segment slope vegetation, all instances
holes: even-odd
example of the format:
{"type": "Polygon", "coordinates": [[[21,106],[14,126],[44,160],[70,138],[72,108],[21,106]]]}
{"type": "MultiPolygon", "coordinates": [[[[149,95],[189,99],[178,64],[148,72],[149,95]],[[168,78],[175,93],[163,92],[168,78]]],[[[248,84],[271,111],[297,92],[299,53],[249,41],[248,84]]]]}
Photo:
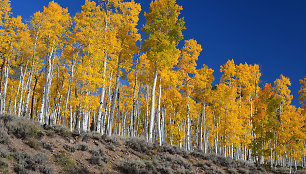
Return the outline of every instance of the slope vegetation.
{"type": "Polygon", "coordinates": [[[27,120],[7,115],[1,115],[0,120],[0,173],[42,173],[46,174],[57,173],[126,173],[134,174],[141,173],[191,173],[283,173],[288,171],[285,169],[277,169],[277,172],[267,171],[264,167],[260,167],[240,161],[235,161],[231,159],[195,151],[190,153],[182,150],[175,146],[164,145],[162,146],[147,143],[144,139],[136,138],[125,138],[117,136],[107,137],[100,134],[92,133],[72,133],[64,127],[58,126],[41,126],[37,123],[27,120]]]}

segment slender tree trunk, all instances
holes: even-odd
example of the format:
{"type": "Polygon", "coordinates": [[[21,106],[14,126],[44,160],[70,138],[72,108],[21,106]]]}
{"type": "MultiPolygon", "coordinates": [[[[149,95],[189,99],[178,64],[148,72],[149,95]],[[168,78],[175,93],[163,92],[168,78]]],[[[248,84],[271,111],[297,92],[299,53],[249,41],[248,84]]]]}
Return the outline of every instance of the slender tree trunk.
{"type": "Polygon", "coordinates": [[[21,116],[21,112],[23,100],[23,88],[24,84],[25,76],[27,72],[27,69],[25,68],[24,72],[21,72],[22,79],[21,84],[20,97],[18,107],[17,115],[18,117],[21,116]]]}
{"type": "MultiPolygon", "coordinates": [[[[15,98],[14,105],[14,109],[13,114],[16,115],[17,113],[17,105],[18,101],[17,100],[19,93],[21,85],[22,80],[22,76],[20,74],[20,78],[18,87],[15,98]]],[[[21,73],[22,71],[22,66],[21,68],[21,73]]]]}
{"type": "Polygon", "coordinates": [[[149,142],[152,143],[153,143],[153,133],[155,117],[155,91],[157,79],[158,70],[157,65],[156,65],[154,73],[154,77],[152,86],[151,101],[151,108],[150,117],[149,134],[149,142]]]}
{"type": "Polygon", "coordinates": [[[105,103],[104,104],[105,98],[105,94],[106,90],[105,89],[105,84],[104,86],[105,82],[106,75],[107,63],[107,54],[106,52],[105,58],[103,64],[103,83],[102,83],[103,85],[101,91],[100,103],[98,115],[97,124],[97,132],[102,133],[101,126],[101,122],[103,118],[102,119],[103,115],[102,117],[103,112],[101,111],[103,111],[103,107],[105,103]]]}
{"type": "Polygon", "coordinates": [[[73,129],[73,112],[71,104],[70,106],[70,130],[72,133],[73,129]]]}
{"type": "Polygon", "coordinates": [[[49,114],[48,116],[49,112],[49,93],[51,85],[52,61],[53,53],[54,49],[53,46],[49,55],[46,60],[47,64],[45,71],[45,81],[42,98],[41,105],[41,107],[39,117],[40,123],[45,123],[46,125],[48,120],[49,114]]]}
{"type": "Polygon", "coordinates": [[[38,79],[35,75],[35,81],[33,89],[32,97],[31,106],[31,119],[35,120],[34,119],[34,114],[33,116],[34,112],[34,105],[35,91],[37,85],[38,79]]]}
{"type": "Polygon", "coordinates": [[[191,123],[190,116],[190,111],[189,102],[187,105],[187,115],[186,117],[187,121],[186,119],[187,123],[187,128],[185,129],[187,129],[186,133],[187,131],[187,136],[186,143],[187,151],[190,151],[191,149],[191,134],[190,125],[191,127],[190,123],[191,125],[190,121],[191,123]]]}
{"type": "Polygon", "coordinates": [[[107,122],[107,126],[109,126],[109,114],[110,116],[109,112],[111,111],[109,111],[111,99],[112,81],[112,72],[110,72],[110,76],[108,92],[108,96],[107,101],[105,105],[105,109],[104,118],[101,120],[104,121],[100,123],[102,123],[101,129],[102,127],[102,134],[107,134],[108,127],[105,127],[107,122]]]}
{"type": "Polygon", "coordinates": [[[115,88],[112,102],[111,109],[109,117],[108,134],[109,137],[110,135],[111,137],[112,133],[113,118],[114,114],[116,105],[117,96],[119,88],[120,78],[120,73],[121,65],[120,56],[118,59],[117,71],[116,78],[115,88]]]}
{"type": "Polygon", "coordinates": [[[5,67],[4,73],[4,77],[3,90],[1,96],[1,114],[5,113],[6,96],[7,88],[8,79],[9,71],[9,61],[7,61],[5,67]]]}
{"type": "Polygon", "coordinates": [[[149,86],[150,85],[146,84],[146,89],[145,104],[145,113],[144,128],[144,135],[146,140],[148,141],[148,125],[149,109],[149,89],[150,91],[149,86]]]}
{"type": "Polygon", "coordinates": [[[157,121],[158,135],[159,140],[159,144],[160,146],[162,145],[162,141],[161,136],[162,138],[161,125],[160,115],[161,113],[161,109],[160,104],[161,106],[160,102],[161,104],[161,77],[159,80],[159,91],[158,102],[156,115],[157,117],[156,116],[157,121]]]}
{"type": "Polygon", "coordinates": [[[13,92],[14,86],[13,89],[12,88],[10,95],[11,93],[9,102],[8,111],[7,111],[10,115],[12,113],[11,110],[11,105],[13,92]]]}

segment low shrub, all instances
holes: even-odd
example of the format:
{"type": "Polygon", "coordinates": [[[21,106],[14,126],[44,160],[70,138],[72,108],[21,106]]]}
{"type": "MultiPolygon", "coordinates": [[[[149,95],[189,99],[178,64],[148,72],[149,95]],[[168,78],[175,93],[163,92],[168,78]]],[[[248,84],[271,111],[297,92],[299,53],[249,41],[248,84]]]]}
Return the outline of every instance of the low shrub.
{"type": "Polygon", "coordinates": [[[0,157],[4,158],[8,158],[6,157],[9,156],[9,152],[2,148],[0,148],[0,157]]]}
{"type": "Polygon", "coordinates": [[[89,160],[90,163],[96,165],[102,166],[104,161],[106,163],[108,162],[108,158],[109,157],[105,156],[104,150],[101,148],[99,149],[91,150],[91,155],[92,155],[90,159],[89,160]]]}
{"type": "Polygon", "coordinates": [[[38,164],[45,164],[47,157],[45,153],[40,153],[36,154],[33,158],[35,159],[35,163],[38,164]]]}
{"type": "Polygon", "coordinates": [[[76,161],[73,159],[71,154],[67,152],[63,151],[60,151],[59,154],[58,154],[55,156],[56,160],[56,164],[57,164],[63,167],[63,170],[66,172],[72,171],[76,171],[78,168],[76,161]]]}
{"type": "Polygon", "coordinates": [[[163,144],[162,146],[158,147],[158,151],[161,152],[167,152],[173,155],[176,154],[182,155],[183,153],[183,151],[177,146],[175,146],[167,144],[163,144]]]}
{"type": "Polygon", "coordinates": [[[230,174],[240,174],[233,168],[227,168],[227,172],[230,174]]]}
{"type": "Polygon", "coordinates": [[[14,157],[18,164],[19,165],[25,168],[26,169],[36,171],[37,167],[35,159],[30,155],[26,153],[22,152],[16,152],[14,155],[14,157]]]}
{"type": "Polygon", "coordinates": [[[4,169],[8,168],[8,164],[0,159],[0,171],[4,169]]]}
{"type": "Polygon", "coordinates": [[[5,128],[3,123],[1,121],[0,123],[0,144],[9,144],[10,142],[10,136],[8,134],[6,129],[5,128]]]}
{"type": "Polygon", "coordinates": [[[147,173],[146,168],[146,166],[144,162],[139,160],[138,161],[130,160],[123,160],[125,161],[121,161],[118,165],[118,168],[123,172],[127,174],[134,174],[147,173]]]}
{"type": "Polygon", "coordinates": [[[249,171],[247,169],[243,168],[238,168],[239,173],[244,174],[249,174],[249,171]]]}
{"type": "Polygon", "coordinates": [[[46,155],[42,153],[37,154],[33,156],[30,155],[26,153],[22,152],[15,152],[13,156],[14,156],[15,160],[16,160],[18,165],[14,166],[16,167],[16,170],[23,172],[21,171],[25,171],[22,168],[29,170],[35,171],[41,166],[39,165],[45,164],[46,160],[46,155]]]}
{"type": "Polygon", "coordinates": [[[112,143],[110,143],[107,145],[105,146],[110,150],[115,151],[116,150],[116,146],[112,143]]]}
{"type": "Polygon", "coordinates": [[[126,142],[125,143],[126,146],[133,149],[133,150],[143,153],[150,154],[152,149],[153,149],[153,148],[152,144],[148,143],[143,139],[135,137],[130,137],[132,138],[127,138],[126,142]]]}
{"type": "Polygon", "coordinates": [[[8,130],[8,133],[15,135],[18,138],[24,139],[28,138],[32,138],[37,136],[38,129],[31,121],[19,118],[18,119],[14,119],[14,121],[9,121],[6,126],[8,130]]]}
{"type": "Polygon", "coordinates": [[[61,151],[56,155],[55,156],[56,160],[56,164],[61,166],[62,168],[63,166],[63,171],[64,173],[75,174],[84,174],[91,173],[85,168],[80,168],[77,164],[77,162],[73,159],[71,154],[67,152],[63,151],[61,151]]]}
{"type": "Polygon", "coordinates": [[[112,144],[116,146],[120,145],[121,137],[119,136],[114,135],[112,136],[102,135],[102,137],[101,138],[106,142],[110,144],[112,144]]]}
{"type": "Polygon", "coordinates": [[[53,168],[50,167],[46,165],[44,165],[39,168],[40,172],[40,173],[45,174],[53,174],[54,172],[53,173],[53,168]]]}
{"type": "Polygon", "coordinates": [[[28,171],[21,165],[15,165],[14,167],[14,171],[18,174],[28,174],[28,171]]]}
{"type": "Polygon", "coordinates": [[[84,142],[78,142],[75,146],[76,150],[87,151],[88,149],[88,144],[84,142]]]}
{"type": "Polygon", "coordinates": [[[65,147],[63,148],[69,152],[75,152],[76,149],[75,146],[71,145],[66,145],[62,146],[65,147]]]}
{"type": "Polygon", "coordinates": [[[64,126],[60,125],[55,125],[50,128],[57,134],[63,137],[70,137],[72,134],[69,129],[64,126]]]}
{"type": "Polygon", "coordinates": [[[44,149],[51,151],[53,150],[54,144],[51,142],[42,142],[42,145],[44,149]]]}
{"type": "Polygon", "coordinates": [[[200,168],[201,170],[205,171],[210,169],[210,165],[209,167],[206,163],[197,163],[195,166],[200,168]]]}
{"type": "Polygon", "coordinates": [[[196,173],[192,170],[186,169],[178,169],[173,173],[180,174],[194,174],[196,173]]]}
{"type": "Polygon", "coordinates": [[[208,170],[205,171],[206,174],[223,174],[225,173],[221,171],[223,170],[221,170],[215,166],[211,166],[208,170]]]}
{"type": "Polygon", "coordinates": [[[30,147],[36,150],[40,150],[41,149],[36,139],[30,138],[26,138],[24,141],[24,143],[28,145],[30,147]]]}
{"type": "Polygon", "coordinates": [[[92,132],[91,134],[91,138],[96,140],[100,140],[102,137],[100,133],[96,132],[92,132]]]}
{"type": "Polygon", "coordinates": [[[0,116],[0,120],[5,124],[3,125],[8,125],[6,124],[16,119],[16,117],[8,114],[1,114],[0,116]]]}

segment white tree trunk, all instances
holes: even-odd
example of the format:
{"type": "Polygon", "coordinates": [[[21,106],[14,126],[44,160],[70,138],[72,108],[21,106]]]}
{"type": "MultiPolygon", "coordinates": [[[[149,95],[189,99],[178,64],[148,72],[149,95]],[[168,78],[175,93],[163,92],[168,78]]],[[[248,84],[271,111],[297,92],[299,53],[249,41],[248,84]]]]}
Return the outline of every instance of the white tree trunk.
{"type": "Polygon", "coordinates": [[[161,79],[160,77],[159,84],[159,91],[158,102],[156,115],[157,117],[156,116],[158,127],[157,126],[158,130],[158,134],[159,142],[160,147],[162,144],[162,140],[161,136],[162,138],[161,125],[160,115],[161,113],[161,109],[160,105],[162,104],[160,104],[161,100],[161,79]]]}
{"type": "Polygon", "coordinates": [[[24,84],[25,76],[27,72],[27,71],[26,67],[23,73],[22,71],[22,67],[21,69],[21,74],[22,78],[20,92],[20,97],[19,101],[18,106],[17,116],[20,117],[22,107],[23,99],[23,88],[24,84]]]}
{"type": "Polygon", "coordinates": [[[105,107],[104,119],[101,121],[104,121],[102,127],[103,127],[103,131],[102,129],[103,133],[101,134],[107,134],[108,127],[105,128],[105,123],[108,123],[107,126],[109,126],[109,119],[110,111],[111,102],[111,98],[112,82],[111,84],[112,80],[112,71],[110,74],[110,78],[109,82],[110,80],[108,91],[108,97],[105,107]],[[104,132],[105,131],[107,132],[104,132]]]}
{"type": "Polygon", "coordinates": [[[3,90],[1,96],[1,114],[5,113],[5,107],[7,87],[8,80],[9,70],[10,66],[9,68],[9,62],[7,61],[4,72],[4,77],[3,90]]]}
{"type": "Polygon", "coordinates": [[[154,77],[152,86],[151,101],[151,110],[150,117],[149,134],[149,142],[152,143],[153,143],[153,133],[155,117],[155,91],[157,79],[158,69],[156,65],[154,73],[154,77]]]}
{"type": "Polygon", "coordinates": [[[41,105],[41,107],[39,117],[40,122],[43,124],[45,123],[46,124],[48,123],[49,113],[49,93],[51,85],[51,82],[52,64],[53,48],[52,48],[50,53],[46,60],[47,64],[45,71],[45,81],[42,98],[41,105]]]}
{"type": "Polygon", "coordinates": [[[120,78],[120,71],[121,67],[120,58],[118,58],[117,72],[116,76],[116,80],[114,93],[111,107],[111,111],[109,117],[108,134],[108,136],[111,136],[112,134],[113,119],[115,110],[117,97],[119,88],[120,78]]]}
{"type": "MultiPolygon", "coordinates": [[[[20,89],[22,81],[22,77],[20,74],[20,78],[18,87],[15,98],[14,105],[14,109],[13,114],[16,115],[17,113],[17,105],[18,101],[17,101],[20,89]]],[[[21,68],[21,73],[22,71],[22,66],[21,68]]]]}
{"type": "Polygon", "coordinates": [[[145,113],[144,128],[144,132],[145,140],[149,141],[148,140],[148,124],[149,108],[149,89],[150,91],[149,86],[150,85],[146,84],[146,89],[145,104],[145,113]]]}
{"type": "Polygon", "coordinates": [[[190,131],[191,133],[190,127],[190,123],[191,125],[190,120],[190,109],[189,104],[188,102],[187,109],[187,116],[186,114],[187,121],[187,128],[185,129],[187,129],[186,133],[187,133],[186,137],[187,135],[186,143],[187,151],[190,151],[191,149],[191,135],[190,131]]]}
{"type": "Polygon", "coordinates": [[[103,85],[101,91],[100,103],[98,115],[97,122],[97,132],[102,133],[101,130],[101,126],[103,106],[105,105],[104,100],[105,102],[105,94],[106,90],[105,89],[105,84],[104,86],[105,82],[106,75],[107,63],[107,54],[106,52],[105,58],[103,64],[103,83],[102,83],[103,85]]]}

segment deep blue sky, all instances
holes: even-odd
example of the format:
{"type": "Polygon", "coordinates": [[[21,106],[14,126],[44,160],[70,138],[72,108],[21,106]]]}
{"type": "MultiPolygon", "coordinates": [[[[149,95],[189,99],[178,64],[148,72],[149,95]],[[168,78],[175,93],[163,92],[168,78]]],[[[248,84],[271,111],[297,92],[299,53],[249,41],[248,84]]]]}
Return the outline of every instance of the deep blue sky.
{"type": "MultiPolygon", "coordinates": [[[[305,11],[306,7],[306,1],[276,0],[230,0],[199,0],[195,1],[187,0],[178,0],[177,3],[183,6],[182,16],[185,20],[187,29],[184,31],[185,39],[195,38],[202,46],[203,50],[199,58],[198,65],[201,68],[203,63],[215,70],[214,75],[217,83],[221,75],[219,71],[220,67],[229,59],[234,59],[236,64],[247,62],[249,64],[259,64],[262,72],[261,87],[266,83],[271,83],[282,74],[290,79],[292,84],[291,89],[294,96],[293,104],[299,107],[298,98],[298,91],[300,87],[299,79],[303,79],[306,75],[306,15],[305,11]]],[[[30,20],[30,16],[37,11],[42,11],[44,6],[48,5],[49,0],[12,0],[12,9],[14,16],[21,15],[26,21],[30,20]]],[[[55,0],[63,7],[67,8],[72,16],[79,11],[86,0],[55,0]]],[[[149,6],[150,0],[134,0],[140,2],[143,10],[141,16],[139,27],[141,27],[145,21],[143,16],[143,12],[149,10],[149,6]]]]}

